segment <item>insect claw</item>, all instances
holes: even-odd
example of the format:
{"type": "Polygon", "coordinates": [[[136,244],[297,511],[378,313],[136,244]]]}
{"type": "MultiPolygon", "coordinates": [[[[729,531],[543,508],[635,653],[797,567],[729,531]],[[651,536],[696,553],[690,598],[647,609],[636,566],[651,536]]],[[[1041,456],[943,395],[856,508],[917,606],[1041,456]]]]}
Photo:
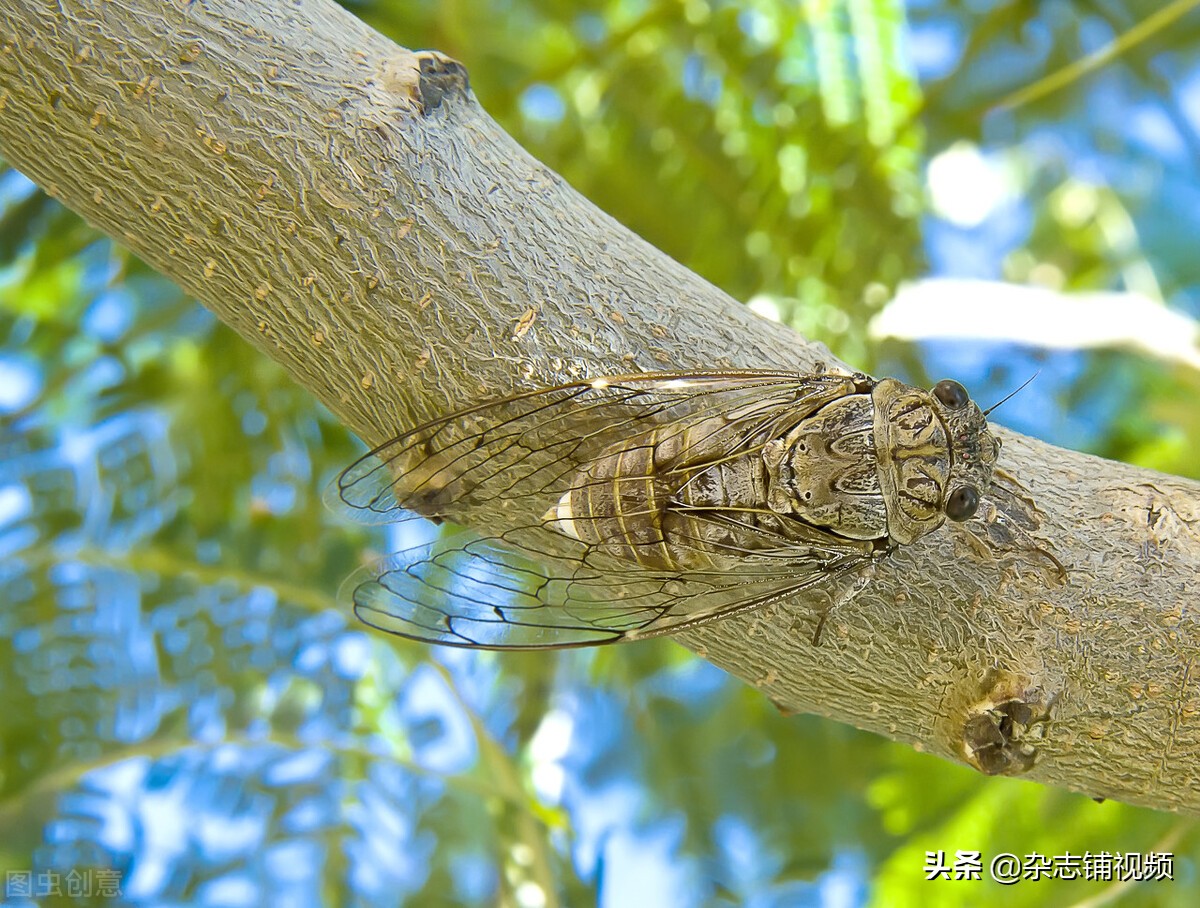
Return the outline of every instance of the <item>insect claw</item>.
{"type": "Polygon", "coordinates": [[[811,639],[812,645],[815,647],[819,646],[824,627],[829,613],[832,607],[827,607],[821,610],[819,619],[811,639]]]}

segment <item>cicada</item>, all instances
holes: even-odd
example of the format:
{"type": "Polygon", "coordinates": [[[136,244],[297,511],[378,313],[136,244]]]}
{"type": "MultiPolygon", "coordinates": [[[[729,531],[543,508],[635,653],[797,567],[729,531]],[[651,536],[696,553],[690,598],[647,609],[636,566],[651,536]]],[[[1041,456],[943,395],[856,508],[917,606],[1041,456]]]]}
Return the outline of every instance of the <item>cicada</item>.
{"type": "Polygon", "coordinates": [[[928,391],[891,379],[875,380],[861,374],[745,371],[700,373],[666,372],[601,377],[515,394],[439,418],[399,435],[349,467],[335,482],[332,495],[359,519],[380,524],[420,517],[494,527],[491,531],[448,535],[359,572],[347,585],[355,611],[368,625],[418,641],[473,648],[532,649],[595,645],[655,636],[756,609],[818,584],[833,584],[874,564],[897,546],[915,543],[949,520],[970,519],[988,488],[1000,447],[980,409],[957,381],[941,381],[928,391]]]}

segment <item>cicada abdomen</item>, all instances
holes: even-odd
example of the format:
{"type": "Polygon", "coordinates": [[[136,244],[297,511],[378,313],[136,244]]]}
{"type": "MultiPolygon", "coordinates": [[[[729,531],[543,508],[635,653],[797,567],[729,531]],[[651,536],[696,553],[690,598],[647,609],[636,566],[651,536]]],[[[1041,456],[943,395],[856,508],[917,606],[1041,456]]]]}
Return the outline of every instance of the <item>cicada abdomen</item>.
{"type": "Polygon", "coordinates": [[[373,520],[398,520],[417,514],[438,519],[469,511],[510,512],[548,506],[541,520],[482,537],[462,536],[394,557],[357,584],[353,596],[359,616],[394,633],[432,642],[491,648],[585,645],[650,636],[745,611],[834,578],[935,530],[945,521],[971,517],[990,481],[999,446],[983,415],[958,383],[944,380],[929,391],[860,375],[744,372],[740,373],[658,373],[600,378],[516,395],[433,421],[386,444],[343,473],[336,488],[342,502],[373,520]]]}

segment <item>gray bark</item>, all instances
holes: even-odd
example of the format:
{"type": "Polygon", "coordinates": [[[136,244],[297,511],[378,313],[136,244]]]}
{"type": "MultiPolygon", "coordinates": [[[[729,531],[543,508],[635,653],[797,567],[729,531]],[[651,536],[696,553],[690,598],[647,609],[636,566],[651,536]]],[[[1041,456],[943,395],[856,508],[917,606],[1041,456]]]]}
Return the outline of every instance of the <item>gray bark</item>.
{"type": "MultiPolygon", "coordinates": [[[[293,375],[369,445],[419,420],[493,395],[583,375],[669,368],[780,367],[804,370],[833,361],[826,350],[754,315],[620,226],[518,147],[474,102],[461,67],[437,55],[404,51],[326,0],[163,2],[159,0],[3,0],[0,4],[0,153],[54,196],[167,274],[293,375]]],[[[1193,582],[1200,564],[1200,485],[1071,452],[1002,430],[1004,478],[977,520],[944,528],[888,558],[859,598],[831,612],[819,648],[809,640],[822,591],[681,635],[680,641],[770,696],[784,710],[825,715],[978,768],[1162,809],[1200,813],[1200,678],[1193,582]]]]}

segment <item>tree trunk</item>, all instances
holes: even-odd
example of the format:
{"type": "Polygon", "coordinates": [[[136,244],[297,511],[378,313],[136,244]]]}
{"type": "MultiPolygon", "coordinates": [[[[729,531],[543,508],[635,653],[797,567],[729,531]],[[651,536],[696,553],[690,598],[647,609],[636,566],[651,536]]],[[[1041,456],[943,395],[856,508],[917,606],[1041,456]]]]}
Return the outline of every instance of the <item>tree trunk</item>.
{"type": "MultiPolygon", "coordinates": [[[[609,219],[521,149],[477,106],[460,65],[436,53],[404,51],[327,0],[163,2],[159,0],[4,0],[0,15],[0,153],[54,196],[152,263],[273,358],[372,446],[423,418],[513,390],[595,374],[671,368],[764,367],[806,370],[835,362],[825,349],[761,319],[609,219]]],[[[820,647],[810,642],[821,591],[680,635],[681,643],[760,689],[784,710],[819,713],[976,767],[1161,809],[1200,813],[1200,642],[1190,595],[1200,562],[1200,487],[1195,483],[1073,453],[1002,430],[1001,481],[976,520],[944,528],[888,557],[859,598],[830,612],[820,647]]]]}

